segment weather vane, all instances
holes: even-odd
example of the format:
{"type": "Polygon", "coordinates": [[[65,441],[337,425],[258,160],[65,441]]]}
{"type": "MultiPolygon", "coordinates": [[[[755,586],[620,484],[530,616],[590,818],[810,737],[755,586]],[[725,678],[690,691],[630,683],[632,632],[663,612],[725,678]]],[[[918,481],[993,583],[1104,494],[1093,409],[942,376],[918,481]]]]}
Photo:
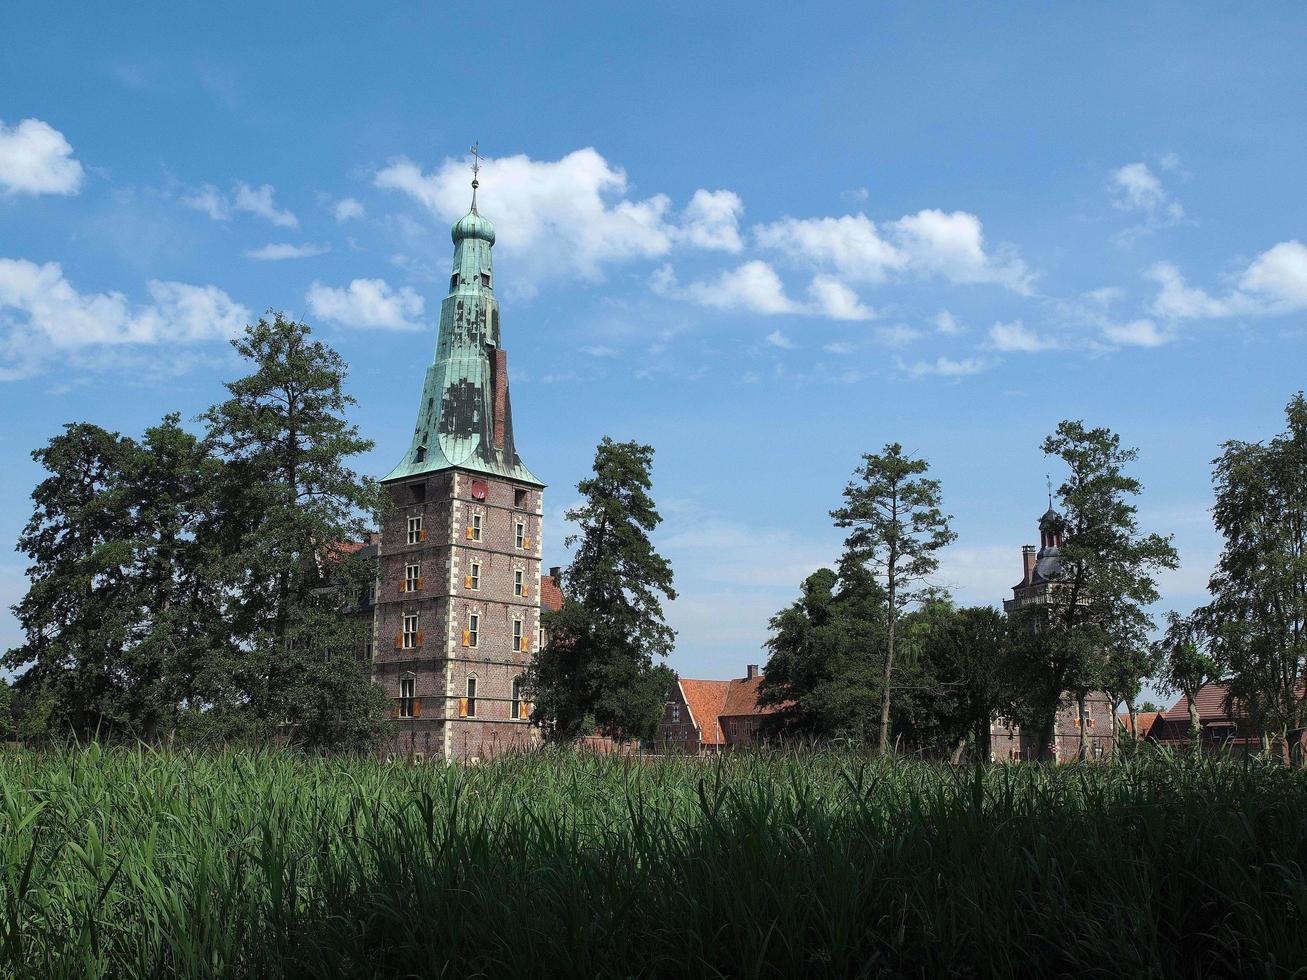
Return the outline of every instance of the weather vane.
{"type": "Polygon", "coordinates": [[[1048,501],[1049,509],[1052,509],[1052,495],[1051,476],[1046,473],[1046,485],[1048,493],[1048,501]]]}
{"type": "Polygon", "coordinates": [[[471,146],[470,151],[473,156],[473,179],[471,184],[473,192],[471,210],[474,214],[476,211],[476,192],[479,186],[478,176],[479,174],[479,140],[471,146]]]}

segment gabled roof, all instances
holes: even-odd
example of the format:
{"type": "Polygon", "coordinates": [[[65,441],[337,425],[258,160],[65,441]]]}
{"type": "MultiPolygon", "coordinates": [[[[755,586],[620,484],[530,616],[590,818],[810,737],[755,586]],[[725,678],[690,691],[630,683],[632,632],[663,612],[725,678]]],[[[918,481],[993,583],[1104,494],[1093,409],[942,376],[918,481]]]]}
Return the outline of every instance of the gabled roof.
{"type": "MultiPolygon", "coordinates": [[[[1201,725],[1211,721],[1225,721],[1230,719],[1230,714],[1226,708],[1226,702],[1229,691],[1229,683],[1213,682],[1203,686],[1197,693],[1195,700],[1201,725]]],[[[1189,723],[1189,698],[1183,695],[1177,701],[1174,706],[1163,714],[1163,721],[1189,723]]]]}
{"type": "MultiPolygon", "coordinates": [[[[1136,716],[1137,727],[1136,737],[1142,739],[1150,736],[1153,726],[1163,713],[1159,711],[1139,712],[1136,716]]],[[[1129,712],[1118,714],[1118,720],[1122,729],[1128,734],[1130,730],[1130,717],[1129,712]]]]}
{"type": "Polygon", "coordinates": [[[683,697],[690,711],[692,721],[700,729],[700,742],[707,744],[724,744],[724,740],[718,720],[726,703],[732,681],[710,680],[680,679],[678,683],[683,697]]]}
{"type": "Polygon", "coordinates": [[[561,609],[563,604],[563,597],[558,582],[550,575],[543,573],[540,577],[539,595],[541,608],[550,611],[557,611],[561,609]]]}

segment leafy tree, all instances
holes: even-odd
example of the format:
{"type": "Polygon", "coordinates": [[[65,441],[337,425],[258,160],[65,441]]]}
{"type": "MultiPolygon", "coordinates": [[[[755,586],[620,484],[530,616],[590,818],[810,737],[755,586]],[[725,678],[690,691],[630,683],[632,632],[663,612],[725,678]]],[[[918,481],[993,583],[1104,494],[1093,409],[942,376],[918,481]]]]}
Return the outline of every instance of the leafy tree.
{"type": "Polygon", "coordinates": [[[537,657],[527,679],[535,700],[534,715],[556,740],[569,740],[598,731],[620,739],[653,736],[676,674],[656,660],[670,653],[676,634],[664,621],[661,600],[675,598],[671,565],[655,549],[649,536],[662,521],[650,495],[653,448],[633,442],[618,443],[605,436],[595,451],[593,475],[577,483],[584,502],[566,513],[566,519],[578,523],[580,532],[567,538],[568,547],[580,543],[571,565],[562,572],[563,608],[542,617],[549,642],[537,657]]]}
{"type": "Polygon", "coordinates": [[[1221,679],[1223,667],[1214,655],[1206,649],[1202,614],[1182,617],[1172,611],[1167,616],[1167,626],[1164,636],[1154,644],[1160,663],[1160,685],[1169,693],[1183,695],[1187,701],[1191,735],[1196,745],[1201,739],[1201,722],[1196,700],[1199,690],[1207,684],[1221,679]]]}
{"type": "Polygon", "coordinates": [[[889,752],[891,698],[897,622],[902,609],[917,597],[912,588],[938,568],[936,552],[956,538],[940,508],[940,486],[937,480],[923,478],[929,463],[905,455],[900,444],[887,444],[882,454],[864,454],[862,465],[844,491],[845,505],[830,512],[838,527],[852,528],[845,545],[861,564],[873,570],[884,583],[886,598],[886,622],[878,742],[881,754],[889,752]]]}
{"type": "Polygon", "coordinates": [[[1108,649],[1103,665],[1101,686],[1114,706],[1123,702],[1126,706],[1130,721],[1130,730],[1133,735],[1138,731],[1138,714],[1137,699],[1142,688],[1144,678],[1155,676],[1161,668],[1162,656],[1155,644],[1132,642],[1123,642],[1108,649]]]}
{"type": "Polygon", "coordinates": [[[29,590],[13,610],[25,635],[25,643],[5,653],[2,666],[19,673],[14,686],[22,700],[43,706],[39,715],[29,714],[26,734],[71,735],[78,738],[111,734],[131,721],[123,712],[123,701],[129,696],[132,673],[123,653],[132,629],[136,597],[130,581],[132,516],[127,477],[139,448],[133,440],[86,423],[70,425],[31,456],[50,473],[33,491],[35,510],[20,537],[18,548],[29,557],[29,590]],[[32,727],[39,716],[44,732],[32,727]]]}
{"type": "Polygon", "coordinates": [[[8,740],[14,736],[17,730],[15,722],[14,707],[14,696],[12,688],[5,678],[0,677],[0,740],[8,740]]]}
{"type": "MultiPolygon", "coordinates": [[[[1044,454],[1059,457],[1070,471],[1058,490],[1062,508],[1055,529],[1065,537],[1060,550],[1060,574],[1048,592],[1045,603],[1025,611],[1027,634],[1020,646],[1030,675],[1026,688],[1041,740],[1041,752],[1046,753],[1052,740],[1056,712],[1066,691],[1076,700],[1080,718],[1080,758],[1088,758],[1085,700],[1090,691],[1103,688],[1110,681],[1124,687],[1123,677],[1111,678],[1111,651],[1133,651],[1142,648],[1153,623],[1145,608],[1158,599],[1155,572],[1176,567],[1179,560],[1168,536],[1140,533],[1131,499],[1142,491],[1142,484],[1123,470],[1137,458],[1137,450],[1121,448],[1119,436],[1105,428],[1087,428],[1082,421],[1062,421],[1043,444],[1044,454]]],[[[1128,673],[1128,662],[1122,654],[1114,666],[1128,673]]]]}
{"type": "Polygon", "coordinates": [[[771,733],[818,738],[850,737],[861,740],[870,738],[877,729],[867,706],[878,701],[883,674],[881,663],[884,652],[885,601],[884,592],[856,555],[846,551],[837,571],[821,568],[802,583],[800,599],[770,619],[772,634],[766,645],[770,653],[760,690],[760,702],[781,709],[768,720],[771,733]]]}
{"type": "Polygon", "coordinates": [[[936,603],[923,609],[925,627],[921,640],[930,683],[926,694],[938,714],[942,748],[948,748],[954,760],[958,760],[969,739],[977,760],[988,761],[991,756],[991,726],[995,714],[1009,710],[1012,699],[1010,652],[1008,621],[997,610],[987,606],[956,609],[949,605],[936,603]]]}
{"type": "Polygon", "coordinates": [[[1201,613],[1210,634],[1213,653],[1227,664],[1231,673],[1231,697],[1254,725],[1274,735],[1288,753],[1288,735],[1307,723],[1304,685],[1307,681],[1307,404],[1301,391],[1286,405],[1286,431],[1266,443],[1228,442],[1214,464],[1215,501],[1214,521],[1226,542],[1209,586],[1213,600],[1201,613]]]}
{"type": "Polygon", "coordinates": [[[266,737],[278,731],[293,743],[312,748],[363,748],[383,731],[384,694],[367,678],[354,653],[368,625],[351,611],[373,573],[366,563],[335,547],[339,542],[358,540],[368,531],[367,518],[384,507],[382,495],[374,482],[360,478],[346,462],[373,447],[343,415],[355,400],[342,391],[347,368],[335,350],[311,338],[310,327],[276,314],[272,322],[261,319],[232,344],[254,369],[250,375],[226,385],[230,398],[205,413],[210,439],[226,461],[216,499],[213,532],[227,604],[225,613],[238,649],[227,661],[213,660],[203,680],[210,709],[204,721],[215,734],[266,737]]]}

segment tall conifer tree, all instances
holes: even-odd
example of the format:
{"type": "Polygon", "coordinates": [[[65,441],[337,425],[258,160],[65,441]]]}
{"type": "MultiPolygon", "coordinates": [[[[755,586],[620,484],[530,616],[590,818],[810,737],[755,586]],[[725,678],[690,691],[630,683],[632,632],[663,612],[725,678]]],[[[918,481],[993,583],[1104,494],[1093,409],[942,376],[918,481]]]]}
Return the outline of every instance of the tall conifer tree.
{"type": "Polygon", "coordinates": [[[605,436],[595,451],[593,475],[577,483],[584,502],[564,515],[580,527],[565,543],[579,547],[561,582],[564,599],[562,610],[545,615],[543,625],[549,639],[532,668],[528,682],[535,700],[534,715],[558,741],[599,732],[619,738],[649,737],[654,733],[675,674],[659,660],[671,652],[675,634],[663,619],[662,600],[675,598],[671,565],[655,549],[649,536],[662,521],[650,495],[653,448],[633,442],[618,443],[605,436]]]}

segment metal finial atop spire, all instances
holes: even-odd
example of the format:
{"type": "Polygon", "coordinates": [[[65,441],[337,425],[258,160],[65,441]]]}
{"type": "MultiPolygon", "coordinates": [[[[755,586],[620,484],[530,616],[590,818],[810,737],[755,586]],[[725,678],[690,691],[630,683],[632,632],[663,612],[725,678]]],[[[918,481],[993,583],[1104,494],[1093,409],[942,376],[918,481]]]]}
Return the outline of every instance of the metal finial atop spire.
{"type": "Polygon", "coordinates": [[[476,198],[476,192],[479,186],[478,176],[479,174],[479,140],[471,146],[470,151],[474,158],[473,171],[473,179],[471,184],[473,193],[472,196],[471,213],[477,213],[476,198]]]}
{"type": "Polygon", "coordinates": [[[1050,511],[1052,508],[1053,496],[1051,484],[1051,477],[1046,473],[1046,484],[1048,495],[1048,504],[1050,511]]]}

